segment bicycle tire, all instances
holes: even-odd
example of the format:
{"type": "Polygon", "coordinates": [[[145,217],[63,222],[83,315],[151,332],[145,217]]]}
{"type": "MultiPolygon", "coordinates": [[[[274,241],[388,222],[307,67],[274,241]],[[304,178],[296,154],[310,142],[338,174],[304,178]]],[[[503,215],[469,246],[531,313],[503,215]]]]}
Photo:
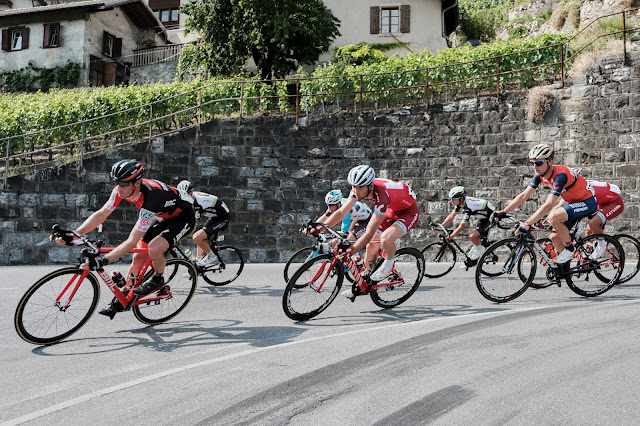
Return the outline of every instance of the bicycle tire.
{"type": "Polygon", "coordinates": [[[425,262],[424,275],[429,278],[438,278],[446,275],[454,268],[456,261],[456,252],[451,245],[440,242],[434,242],[424,247],[421,251],[425,262]]]}
{"type": "MultiPolygon", "coordinates": [[[[168,320],[174,317],[183,310],[193,297],[197,286],[197,278],[198,274],[194,265],[189,261],[182,259],[169,259],[165,268],[164,276],[165,278],[165,285],[159,290],[141,298],[143,302],[146,297],[150,296],[154,297],[164,291],[170,291],[170,297],[135,305],[132,309],[135,317],[141,322],[146,324],[153,325],[159,324],[168,320]]],[[[144,277],[149,277],[153,271],[149,271],[144,277]]]]}
{"type": "Polygon", "coordinates": [[[403,248],[397,250],[394,256],[394,266],[391,274],[386,280],[391,282],[400,281],[400,284],[391,284],[387,287],[381,288],[371,292],[370,296],[374,304],[385,309],[392,308],[399,305],[409,299],[415,292],[421,283],[423,276],[425,276],[425,265],[424,258],[420,250],[411,247],[403,248]]]}
{"type": "Polygon", "coordinates": [[[514,300],[525,292],[530,285],[536,270],[536,257],[531,246],[523,242],[518,238],[507,238],[491,244],[479,259],[475,275],[476,285],[481,295],[492,302],[502,303],[514,300]]]}
{"type": "Polygon", "coordinates": [[[282,304],[285,314],[291,319],[297,321],[303,321],[313,318],[325,310],[336,298],[342,285],[344,277],[344,270],[341,262],[336,261],[331,269],[328,269],[333,259],[333,254],[322,254],[311,259],[300,267],[289,280],[283,294],[282,304]]]}
{"type": "Polygon", "coordinates": [[[219,259],[220,263],[210,266],[204,268],[200,273],[205,281],[209,284],[217,286],[224,286],[236,280],[240,275],[244,267],[244,259],[240,250],[231,246],[222,246],[215,249],[214,250],[219,259]]]}
{"type": "Polygon", "coordinates": [[[564,275],[566,281],[571,290],[577,294],[586,297],[592,297],[600,295],[606,292],[618,282],[624,267],[624,252],[618,241],[612,236],[601,234],[593,234],[584,238],[574,249],[574,256],[569,263],[569,268],[564,275]],[[596,260],[593,260],[589,257],[593,251],[594,243],[597,240],[605,240],[607,244],[606,249],[604,254],[596,260]],[[597,279],[590,279],[591,271],[597,279]],[[595,267],[595,270],[589,270],[595,267]]]}
{"type": "Polygon", "coordinates": [[[290,257],[285,266],[283,273],[284,281],[287,282],[300,267],[309,260],[312,253],[318,249],[316,245],[302,248],[297,251],[290,257]]]}
{"type": "MultiPolygon", "coordinates": [[[[17,333],[24,340],[33,344],[49,345],[60,341],[70,336],[80,329],[89,319],[96,309],[100,296],[100,286],[97,278],[91,273],[80,283],[67,309],[63,311],[54,303],[69,282],[73,275],[79,275],[84,271],[70,267],[54,271],[41,278],[27,290],[21,299],[15,313],[14,322],[17,333]]],[[[76,286],[72,285],[66,292],[72,291],[76,286]]]]}
{"type": "Polygon", "coordinates": [[[612,237],[616,238],[623,248],[625,259],[623,271],[617,284],[625,283],[634,278],[640,269],[640,241],[631,235],[625,234],[617,234],[612,237]]]}

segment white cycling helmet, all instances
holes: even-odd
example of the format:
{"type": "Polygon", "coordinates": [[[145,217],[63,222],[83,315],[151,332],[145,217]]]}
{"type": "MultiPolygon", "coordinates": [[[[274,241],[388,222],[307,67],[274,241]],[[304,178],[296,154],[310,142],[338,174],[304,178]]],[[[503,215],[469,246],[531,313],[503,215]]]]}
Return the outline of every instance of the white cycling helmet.
{"type": "Polygon", "coordinates": [[[454,186],[449,192],[449,198],[451,199],[455,199],[460,198],[465,196],[465,188],[462,186],[454,186]]]}
{"type": "Polygon", "coordinates": [[[187,180],[183,180],[179,182],[176,189],[184,191],[188,193],[192,191],[193,190],[193,186],[191,182],[187,180]]]}
{"type": "Polygon", "coordinates": [[[375,172],[373,168],[367,165],[360,165],[351,169],[348,175],[347,180],[350,186],[365,186],[371,184],[375,178],[375,172]]]}
{"type": "Polygon", "coordinates": [[[543,144],[536,145],[530,150],[529,155],[529,160],[540,159],[548,160],[553,158],[554,150],[552,146],[548,144],[543,144]]]}
{"type": "Polygon", "coordinates": [[[334,189],[326,194],[325,199],[325,203],[328,205],[336,205],[341,203],[343,198],[342,193],[340,190],[334,189]]]}

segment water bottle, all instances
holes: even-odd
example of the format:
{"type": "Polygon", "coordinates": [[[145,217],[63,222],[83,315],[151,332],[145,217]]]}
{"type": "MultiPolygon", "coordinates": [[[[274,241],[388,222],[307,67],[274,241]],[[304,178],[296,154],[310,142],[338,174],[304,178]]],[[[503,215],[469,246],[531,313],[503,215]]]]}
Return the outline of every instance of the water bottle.
{"type": "Polygon", "coordinates": [[[363,270],[364,264],[363,258],[358,254],[356,254],[353,258],[354,261],[359,270],[363,270]]]}
{"type": "Polygon", "coordinates": [[[112,280],[116,285],[119,289],[120,288],[124,287],[126,283],[125,279],[122,274],[118,271],[113,271],[112,274],[112,280]]]}
{"type": "Polygon", "coordinates": [[[189,250],[191,249],[186,249],[185,248],[184,253],[191,262],[195,262],[197,260],[195,255],[189,250]]]}

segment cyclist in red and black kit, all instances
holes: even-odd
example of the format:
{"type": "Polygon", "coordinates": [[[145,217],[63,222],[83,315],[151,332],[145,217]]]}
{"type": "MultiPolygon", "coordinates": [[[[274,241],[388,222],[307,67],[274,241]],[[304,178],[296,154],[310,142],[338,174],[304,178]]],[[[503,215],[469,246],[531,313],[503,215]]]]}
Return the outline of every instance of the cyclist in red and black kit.
{"type": "Polygon", "coordinates": [[[551,192],[544,203],[524,222],[519,227],[515,234],[527,232],[532,224],[537,223],[546,215],[554,230],[550,237],[558,254],[555,260],[558,264],[566,263],[571,260],[574,250],[569,230],[580,219],[584,217],[590,217],[597,212],[597,203],[592,189],[584,177],[576,170],[563,165],[553,165],[554,150],[549,144],[540,144],[533,147],[529,153],[529,159],[535,173],[528,187],[511,201],[504,210],[496,211],[492,217],[502,217],[507,213],[512,211],[529,199],[541,182],[551,188],[551,192]],[[564,203],[557,204],[559,196],[563,199],[564,203]]]}
{"type": "MultiPolygon", "coordinates": [[[[142,163],[132,160],[122,160],[112,166],[110,176],[116,184],[107,202],[100,209],[89,216],[75,231],[80,234],[85,234],[102,224],[123,200],[133,204],[139,211],[138,219],[126,240],[114,248],[114,250],[81,265],[82,269],[97,269],[117,260],[135,247],[148,248],[148,253],[135,253],[127,275],[126,292],[131,284],[131,275],[137,276],[149,256],[151,258],[155,274],[152,278],[134,289],[134,294],[143,295],[159,290],[164,284],[163,274],[166,264],[165,252],[183,237],[190,234],[195,226],[195,217],[192,200],[181,198],[180,192],[175,188],[156,180],[143,178],[144,167],[142,163]]],[[[98,312],[113,318],[116,312],[110,305],[98,312]]],[[[68,242],[64,237],[55,240],[60,243],[68,242]]]]}
{"type": "MultiPolygon", "coordinates": [[[[332,226],[339,222],[351,209],[357,201],[370,201],[374,207],[374,212],[363,235],[355,241],[348,251],[354,254],[366,247],[365,264],[365,274],[372,265],[377,255],[378,246],[372,247],[369,243],[378,235],[382,247],[385,253],[385,259],[381,267],[369,278],[373,281],[380,281],[384,279],[391,273],[394,262],[393,257],[396,251],[395,242],[416,225],[419,218],[419,210],[415,201],[416,197],[412,189],[404,182],[381,179],[376,179],[374,169],[366,165],[360,165],[350,170],[347,181],[352,186],[352,190],[346,202],[334,213],[327,219],[327,225],[332,226]]],[[[353,300],[355,296],[350,288],[342,292],[343,295],[353,300]]]]}

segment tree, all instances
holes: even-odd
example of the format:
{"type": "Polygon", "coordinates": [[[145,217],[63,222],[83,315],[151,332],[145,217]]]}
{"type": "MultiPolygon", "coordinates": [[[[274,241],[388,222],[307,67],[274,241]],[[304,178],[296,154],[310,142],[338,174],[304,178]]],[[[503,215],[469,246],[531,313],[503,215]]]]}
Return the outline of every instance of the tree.
{"type": "Polygon", "coordinates": [[[334,39],[340,35],[338,28],[340,21],[328,12],[322,0],[194,0],[182,7],[181,12],[187,14],[186,31],[196,30],[202,38],[184,49],[180,59],[180,70],[203,71],[215,75],[231,76],[242,71],[249,58],[253,59],[262,79],[282,78],[300,65],[313,64],[319,57],[322,52],[327,51],[334,39]]]}

